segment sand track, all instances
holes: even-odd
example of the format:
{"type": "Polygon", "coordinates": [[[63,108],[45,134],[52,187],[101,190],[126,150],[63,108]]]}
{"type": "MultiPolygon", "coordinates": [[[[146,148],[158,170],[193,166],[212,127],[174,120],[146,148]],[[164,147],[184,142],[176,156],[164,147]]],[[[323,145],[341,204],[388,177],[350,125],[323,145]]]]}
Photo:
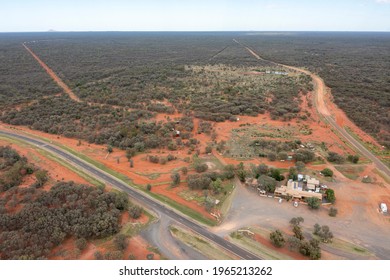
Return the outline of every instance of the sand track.
{"type": "Polygon", "coordinates": [[[71,99],[77,102],[82,102],[78,96],[58,77],[53,70],[44,63],[32,50],[23,43],[23,47],[28,51],[41,66],[48,74],[64,91],[71,99]]]}

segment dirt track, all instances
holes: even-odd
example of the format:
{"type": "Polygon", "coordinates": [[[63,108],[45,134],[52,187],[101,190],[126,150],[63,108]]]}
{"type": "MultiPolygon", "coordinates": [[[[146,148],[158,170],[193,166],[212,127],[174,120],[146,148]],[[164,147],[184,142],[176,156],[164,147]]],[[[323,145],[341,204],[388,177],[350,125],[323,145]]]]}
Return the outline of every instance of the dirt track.
{"type": "Polygon", "coordinates": [[[45,70],[50,76],[64,91],[71,99],[77,102],[82,102],[76,94],[74,94],[72,90],[55,74],[54,71],[47,66],[33,51],[24,44],[22,44],[23,46],[45,70]]]}

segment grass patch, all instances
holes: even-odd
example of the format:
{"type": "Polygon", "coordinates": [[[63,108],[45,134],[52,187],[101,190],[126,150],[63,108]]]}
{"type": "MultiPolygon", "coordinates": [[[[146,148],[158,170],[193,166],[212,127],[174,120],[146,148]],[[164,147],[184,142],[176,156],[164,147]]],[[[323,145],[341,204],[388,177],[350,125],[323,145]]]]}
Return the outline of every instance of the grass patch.
{"type": "Polygon", "coordinates": [[[234,182],[229,182],[228,184],[224,185],[224,189],[223,192],[227,191],[225,196],[223,193],[222,197],[218,198],[220,201],[219,205],[219,209],[222,214],[222,217],[225,217],[227,214],[231,206],[234,196],[236,189],[237,189],[233,183],[234,182]]]}
{"type": "Polygon", "coordinates": [[[148,227],[155,219],[155,217],[147,211],[144,208],[142,213],[148,217],[148,222],[144,224],[138,223],[137,222],[133,223],[134,222],[129,222],[124,225],[123,226],[120,232],[121,233],[129,237],[132,237],[137,235],[141,232],[140,231],[148,227]]]}
{"type": "Polygon", "coordinates": [[[147,174],[149,173],[134,172],[137,174],[145,177],[151,180],[153,180],[158,179],[161,175],[161,173],[153,173],[147,174]]]}
{"type": "Polygon", "coordinates": [[[204,157],[199,157],[199,161],[202,163],[206,163],[208,162],[212,163],[215,167],[215,169],[220,169],[221,171],[224,167],[224,166],[220,161],[218,158],[213,155],[207,155],[207,157],[203,158],[204,157]]]}
{"type": "MultiPolygon", "coordinates": [[[[243,247],[247,250],[257,255],[263,259],[270,260],[293,260],[290,256],[280,253],[267,246],[260,243],[248,236],[237,231],[230,234],[229,239],[230,240],[237,245],[243,247]]],[[[258,233],[259,229],[249,229],[253,232],[258,233]]],[[[269,232],[267,237],[269,239],[269,232]]]]}
{"type": "Polygon", "coordinates": [[[352,254],[358,255],[359,256],[372,257],[376,256],[371,252],[367,250],[367,249],[347,241],[341,240],[343,239],[334,238],[332,243],[326,243],[326,246],[345,252],[352,254]]]}
{"type": "Polygon", "coordinates": [[[196,234],[181,227],[175,227],[171,226],[170,231],[175,238],[179,240],[193,248],[197,251],[204,255],[209,259],[220,260],[230,260],[237,259],[229,253],[225,251],[217,245],[212,243],[200,236],[196,235],[196,234]]]}
{"type": "Polygon", "coordinates": [[[168,205],[186,215],[191,218],[200,222],[206,225],[213,226],[217,225],[216,221],[205,217],[200,213],[177,202],[169,198],[162,195],[151,192],[148,192],[149,195],[158,200],[168,205]]]}
{"type": "Polygon", "coordinates": [[[355,180],[359,178],[360,174],[364,171],[365,167],[366,166],[356,165],[335,165],[334,167],[346,177],[352,180],[355,180]]]}
{"type": "Polygon", "coordinates": [[[374,169],[373,172],[374,173],[379,176],[384,180],[385,180],[386,183],[390,184],[390,178],[388,177],[384,174],[376,169],[374,169]]]}

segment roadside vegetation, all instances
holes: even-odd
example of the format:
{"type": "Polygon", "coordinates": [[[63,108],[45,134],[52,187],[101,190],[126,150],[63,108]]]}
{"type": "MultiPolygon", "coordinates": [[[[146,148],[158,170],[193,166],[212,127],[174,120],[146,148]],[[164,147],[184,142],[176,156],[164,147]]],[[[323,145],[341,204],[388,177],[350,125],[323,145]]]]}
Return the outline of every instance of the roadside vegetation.
{"type": "Polygon", "coordinates": [[[178,226],[171,226],[170,231],[173,236],[180,241],[191,247],[206,257],[211,260],[228,260],[237,259],[237,257],[231,253],[224,250],[213,243],[202,237],[190,231],[178,226]]]}
{"type": "Polygon", "coordinates": [[[72,182],[61,182],[54,185],[48,191],[41,189],[48,180],[47,172],[37,169],[10,147],[0,147],[0,259],[45,259],[54,248],[70,238],[77,238],[76,245],[81,251],[86,245],[87,241],[104,238],[118,233],[120,229],[119,218],[122,212],[127,210],[130,204],[127,194],[116,192],[105,192],[103,188],[97,188],[84,185],[79,185],[72,182]],[[35,175],[35,182],[27,186],[20,186],[26,176],[35,175]]]}

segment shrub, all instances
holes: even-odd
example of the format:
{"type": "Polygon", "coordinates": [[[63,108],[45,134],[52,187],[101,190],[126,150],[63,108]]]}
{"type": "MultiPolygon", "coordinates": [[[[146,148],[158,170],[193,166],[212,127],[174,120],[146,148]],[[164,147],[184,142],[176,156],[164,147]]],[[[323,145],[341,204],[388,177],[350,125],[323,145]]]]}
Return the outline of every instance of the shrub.
{"type": "Polygon", "coordinates": [[[300,250],[299,248],[300,253],[308,257],[313,260],[316,260],[321,258],[321,250],[319,246],[319,241],[315,239],[313,239],[309,241],[302,241],[301,243],[300,250]]]}
{"type": "Polygon", "coordinates": [[[271,177],[265,175],[261,175],[258,179],[258,184],[259,182],[260,188],[261,188],[266,191],[266,192],[271,193],[275,192],[275,189],[277,184],[275,179],[271,177]]]}
{"type": "Polygon", "coordinates": [[[143,210],[143,208],[139,206],[135,205],[134,205],[129,208],[129,214],[131,218],[136,219],[140,218],[142,214],[143,210]]]}
{"type": "Polygon", "coordinates": [[[329,216],[334,217],[338,214],[338,212],[337,208],[331,207],[329,210],[329,216]]]}
{"type": "Polygon", "coordinates": [[[270,173],[270,177],[274,178],[277,181],[281,181],[285,179],[286,178],[282,175],[281,174],[280,170],[278,169],[271,168],[270,173]]]}
{"type": "Polygon", "coordinates": [[[196,172],[201,173],[205,172],[206,170],[207,172],[208,166],[208,165],[204,163],[198,163],[200,164],[196,164],[195,167],[196,172]]]}
{"type": "Polygon", "coordinates": [[[338,154],[338,153],[333,152],[329,152],[328,155],[327,160],[330,162],[340,164],[344,163],[345,160],[343,156],[338,154]]]}
{"type": "Polygon", "coordinates": [[[275,161],[276,159],[276,154],[272,152],[271,152],[267,154],[267,157],[269,161],[275,161]]]}
{"type": "Polygon", "coordinates": [[[113,242],[118,251],[122,251],[126,249],[128,245],[128,241],[125,235],[121,234],[119,234],[115,236],[113,242]]]}
{"type": "Polygon", "coordinates": [[[320,200],[314,197],[308,197],[310,198],[306,198],[306,202],[308,203],[309,208],[314,209],[319,209],[319,208],[321,204],[320,200]]]}
{"type": "Polygon", "coordinates": [[[307,163],[313,161],[315,159],[315,155],[312,151],[305,149],[300,149],[295,153],[294,157],[297,162],[300,161],[304,163],[307,163]]]}
{"type": "Polygon", "coordinates": [[[299,250],[299,249],[301,246],[301,241],[300,239],[295,237],[296,236],[290,236],[287,241],[289,248],[290,251],[295,251],[299,250]]]}
{"type": "Polygon", "coordinates": [[[301,227],[298,225],[294,225],[293,228],[293,230],[292,230],[294,234],[294,235],[297,239],[302,240],[304,239],[303,233],[301,227]]]}
{"type": "Polygon", "coordinates": [[[180,174],[177,172],[175,172],[171,174],[172,184],[170,185],[175,186],[176,186],[180,184],[180,174]]]}
{"type": "Polygon", "coordinates": [[[282,248],[285,243],[285,240],[283,235],[281,231],[277,230],[276,230],[270,233],[270,239],[271,241],[274,245],[275,246],[280,248],[281,246],[282,248]]]}
{"type": "Polygon", "coordinates": [[[39,170],[35,172],[36,182],[37,187],[41,187],[47,182],[49,178],[48,176],[48,172],[45,170],[39,170]]]}
{"type": "Polygon", "coordinates": [[[325,193],[326,195],[327,201],[328,201],[333,204],[334,203],[336,199],[334,190],[332,189],[327,189],[325,193]]]}
{"type": "Polygon", "coordinates": [[[331,169],[327,168],[324,169],[320,172],[326,177],[333,177],[333,171],[331,169]]]}
{"type": "Polygon", "coordinates": [[[356,164],[358,163],[360,158],[359,157],[358,155],[348,155],[347,158],[347,160],[355,164],[356,164]]]}
{"type": "Polygon", "coordinates": [[[268,166],[263,163],[259,165],[258,165],[257,169],[257,173],[260,175],[264,175],[268,174],[269,170],[268,166]]]}
{"type": "Polygon", "coordinates": [[[159,163],[159,157],[157,156],[150,155],[148,158],[150,162],[155,163],[159,163]]]}
{"type": "Polygon", "coordinates": [[[224,165],[224,170],[223,174],[226,179],[233,179],[235,175],[235,169],[234,165],[230,164],[229,164],[225,166],[224,165]]]}
{"type": "Polygon", "coordinates": [[[174,155],[170,154],[168,154],[167,159],[167,161],[172,161],[176,159],[176,157],[174,155]]]}
{"type": "Polygon", "coordinates": [[[297,171],[301,172],[302,171],[305,169],[305,164],[301,161],[297,161],[295,166],[296,166],[297,171]]]}
{"type": "Polygon", "coordinates": [[[285,152],[280,152],[277,154],[277,158],[280,160],[286,160],[288,158],[288,154],[285,152]]]}
{"type": "Polygon", "coordinates": [[[333,233],[330,231],[329,227],[325,225],[321,227],[319,224],[315,224],[313,233],[321,238],[321,241],[325,243],[332,242],[333,237],[333,233]]]}
{"type": "Polygon", "coordinates": [[[98,260],[103,260],[104,258],[103,254],[99,251],[96,251],[94,254],[95,259],[98,260]]]}
{"type": "Polygon", "coordinates": [[[148,190],[146,191],[151,191],[152,187],[151,184],[147,184],[146,189],[148,190]]]}
{"type": "Polygon", "coordinates": [[[304,222],[304,218],[302,217],[295,217],[291,219],[289,223],[294,226],[297,225],[298,225],[303,222],[304,222]]]}
{"type": "Polygon", "coordinates": [[[85,238],[80,238],[76,240],[75,243],[76,247],[81,251],[85,249],[87,245],[87,242],[85,238]]]}
{"type": "Polygon", "coordinates": [[[192,174],[188,176],[187,181],[188,186],[192,189],[208,189],[212,180],[207,176],[203,175],[196,174],[192,174]]]}
{"type": "Polygon", "coordinates": [[[186,167],[182,167],[181,170],[182,174],[185,175],[188,173],[188,168],[186,167]]]}
{"type": "Polygon", "coordinates": [[[175,142],[171,141],[168,145],[168,147],[167,145],[168,149],[172,151],[177,150],[177,146],[175,142]]]}

